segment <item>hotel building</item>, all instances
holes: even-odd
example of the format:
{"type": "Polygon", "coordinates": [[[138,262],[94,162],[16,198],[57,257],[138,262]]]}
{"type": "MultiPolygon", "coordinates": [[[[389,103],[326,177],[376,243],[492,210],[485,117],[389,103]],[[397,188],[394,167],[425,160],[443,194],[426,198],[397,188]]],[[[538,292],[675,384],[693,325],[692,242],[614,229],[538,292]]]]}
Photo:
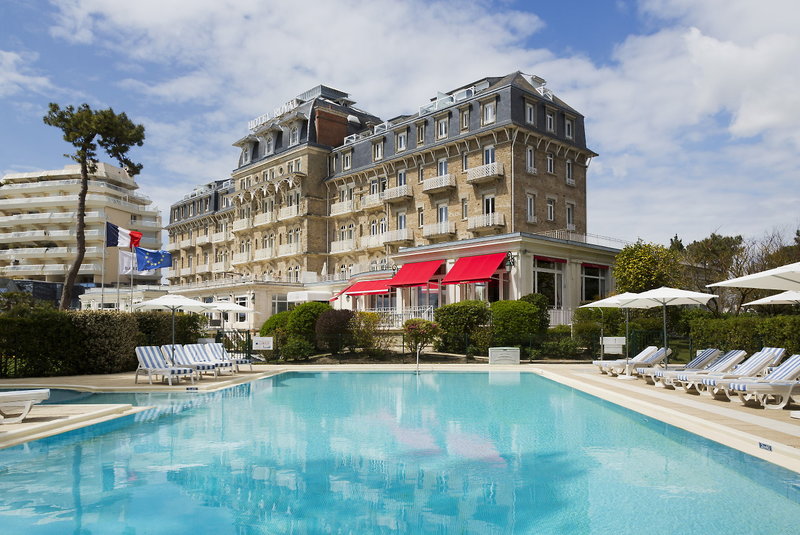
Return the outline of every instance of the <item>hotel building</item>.
{"type": "MultiPolygon", "coordinates": [[[[76,225],[78,198],[81,183],[80,166],[74,163],[60,170],[6,174],[0,182],[0,277],[62,283],[76,256],[76,225]]],[[[136,192],[139,185],[122,169],[101,162],[89,177],[85,219],[86,254],[75,283],[82,284],[116,284],[118,268],[118,248],[108,248],[104,254],[106,221],[128,229],[143,232],[141,246],[151,249],[161,249],[161,218],[157,208],[151,206],[151,200],[136,192]]],[[[147,276],[134,276],[134,283],[158,284],[160,273],[147,276]]],[[[126,284],[130,283],[130,276],[123,276],[126,284]]]]}
{"type": "Polygon", "coordinates": [[[613,288],[609,267],[623,242],[587,234],[586,207],[586,172],[593,153],[586,145],[583,116],[546,89],[544,80],[517,72],[502,77],[482,79],[434,97],[415,113],[383,121],[356,108],[347,94],[321,86],[300,95],[271,114],[250,122],[249,133],[234,144],[241,149],[240,160],[229,181],[218,181],[191,194],[172,206],[169,247],[177,261],[168,276],[176,290],[199,298],[230,298],[258,310],[249,327],[255,326],[293,301],[334,299],[335,306],[382,311],[395,325],[410,317],[430,317],[435,307],[466,299],[514,299],[531,292],[544,293],[551,302],[553,323],[566,323],[579,303],[603,295],[613,288]],[[200,190],[218,199],[206,201],[200,190]]]}

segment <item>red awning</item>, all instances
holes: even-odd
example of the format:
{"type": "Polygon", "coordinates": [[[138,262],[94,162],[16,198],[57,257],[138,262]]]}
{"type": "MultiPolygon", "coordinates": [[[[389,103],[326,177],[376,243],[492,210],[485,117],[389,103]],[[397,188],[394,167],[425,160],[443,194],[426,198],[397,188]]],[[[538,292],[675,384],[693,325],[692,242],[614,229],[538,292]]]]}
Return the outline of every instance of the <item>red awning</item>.
{"type": "Polygon", "coordinates": [[[348,286],[343,289],[332,296],[329,300],[329,302],[331,302],[335,301],[347,291],[351,286],[348,286]]]}
{"type": "Polygon", "coordinates": [[[506,253],[495,253],[493,254],[483,255],[459,258],[444,278],[441,284],[456,284],[482,282],[490,280],[492,276],[506,257],[506,253]]]}
{"type": "Polygon", "coordinates": [[[443,264],[444,260],[435,260],[431,261],[404,264],[393,278],[389,282],[389,286],[396,287],[424,286],[428,283],[439,268],[443,264]]]}
{"type": "Polygon", "coordinates": [[[556,263],[567,263],[567,260],[558,258],[543,256],[536,255],[533,257],[537,260],[556,263]]]}
{"type": "Polygon", "coordinates": [[[604,265],[584,262],[580,265],[583,267],[593,268],[604,269],[608,269],[609,267],[608,265],[604,265]]]}
{"type": "Polygon", "coordinates": [[[378,280],[369,280],[357,282],[348,288],[343,293],[346,295],[356,295],[379,294],[389,293],[390,289],[388,283],[391,279],[382,279],[378,280]]]}

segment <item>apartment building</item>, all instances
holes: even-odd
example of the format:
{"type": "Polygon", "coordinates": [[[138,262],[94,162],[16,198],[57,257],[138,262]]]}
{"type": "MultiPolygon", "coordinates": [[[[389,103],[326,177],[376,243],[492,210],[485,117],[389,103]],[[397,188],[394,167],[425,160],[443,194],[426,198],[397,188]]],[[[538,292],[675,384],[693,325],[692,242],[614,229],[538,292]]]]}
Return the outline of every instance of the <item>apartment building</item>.
{"type": "MultiPolygon", "coordinates": [[[[356,109],[346,94],[319,86],[268,116],[251,122],[250,133],[234,144],[242,149],[238,167],[232,174],[229,207],[216,213],[218,227],[231,232],[213,249],[229,262],[210,274],[217,281],[229,270],[242,280],[269,286],[267,302],[249,302],[265,316],[278,310],[275,302],[332,299],[335,306],[395,313],[396,323],[410,316],[430,317],[435,307],[465,299],[504,300],[537,291],[551,300],[553,323],[566,323],[579,302],[592,299],[614,288],[609,267],[623,242],[586,233],[586,171],[595,153],[587,147],[583,116],[548,90],[543,79],[518,73],[484,78],[436,96],[412,113],[385,121],[356,109]]],[[[180,271],[169,279],[183,288],[198,281],[198,273],[180,271]]],[[[197,257],[202,250],[179,242],[173,253],[197,257]]],[[[173,240],[188,239],[185,232],[173,240]]]]}
{"type": "MultiPolygon", "coordinates": [[[[76,254],[76,231],[75,226],[81,178],[79,164],[71,164],[60,170],[6,174],[0,182],[0,277],[55,282],[63,282],[76,254]]],[[[151,200],[137,191],[138,185],[123,169],[100,162],[95,172],[90,175],[86,200],[86,254],[76,282],[83,284],[116,284],[119,260],[116,248],[107,248],[104,259],[105,221],[128,229],[143,232],[141,246],[152,249],[161,249],[161,218],[157,208],[151,206],[151,200]]],[[[134,283],[156,284],[160,277],[158,273],[147,276],[135,276],[134,283]]]]}

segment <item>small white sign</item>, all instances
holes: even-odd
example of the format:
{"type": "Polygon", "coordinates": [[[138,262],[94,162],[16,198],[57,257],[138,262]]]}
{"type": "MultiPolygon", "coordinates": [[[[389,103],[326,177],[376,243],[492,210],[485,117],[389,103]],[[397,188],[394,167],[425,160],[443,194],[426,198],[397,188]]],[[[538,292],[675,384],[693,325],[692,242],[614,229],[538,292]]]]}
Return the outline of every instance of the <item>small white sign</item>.
{"type": "Polygon", "coordinates": [[[273,350],[273,337],[252,337],[252,350],[273,350]]]}

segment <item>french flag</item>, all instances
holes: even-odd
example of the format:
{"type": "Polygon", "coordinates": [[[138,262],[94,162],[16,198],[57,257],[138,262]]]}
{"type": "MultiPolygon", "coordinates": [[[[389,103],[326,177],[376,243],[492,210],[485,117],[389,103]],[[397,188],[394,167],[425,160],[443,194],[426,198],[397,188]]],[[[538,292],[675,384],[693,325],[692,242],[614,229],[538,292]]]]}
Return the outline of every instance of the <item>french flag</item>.
{"type": "Polygon", "coordinates": [[[106,221],[106,247],[139,247],[142,236],[141,232],[124,229],[106,221]]]}

